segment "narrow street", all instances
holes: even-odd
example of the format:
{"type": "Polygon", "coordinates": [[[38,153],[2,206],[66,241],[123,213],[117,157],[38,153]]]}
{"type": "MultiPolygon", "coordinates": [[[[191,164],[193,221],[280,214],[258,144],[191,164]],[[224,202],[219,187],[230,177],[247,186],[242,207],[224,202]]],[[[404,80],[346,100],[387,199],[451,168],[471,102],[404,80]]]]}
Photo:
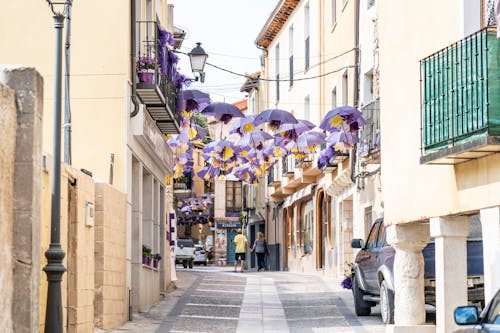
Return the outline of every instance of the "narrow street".
{"type": "Polygon", "coordinates": [[[384,332],[384,326],[381,322],[378,306],[374,308],[371,316],[358,318],[354,313],[351,293],[339,287],[336,280],[327,281],[315,276],[282,272],[257,272],[234,273],[231,268],[205,267],[196,267],[191,270],[177,267],[178,278],[175,288],[169,291],[164,299],[151,308],[149,312],[136,315],[133,322],[129,322],[113,332],[171,332],[175,333],[188,332],[321,332],[384,332]]]}

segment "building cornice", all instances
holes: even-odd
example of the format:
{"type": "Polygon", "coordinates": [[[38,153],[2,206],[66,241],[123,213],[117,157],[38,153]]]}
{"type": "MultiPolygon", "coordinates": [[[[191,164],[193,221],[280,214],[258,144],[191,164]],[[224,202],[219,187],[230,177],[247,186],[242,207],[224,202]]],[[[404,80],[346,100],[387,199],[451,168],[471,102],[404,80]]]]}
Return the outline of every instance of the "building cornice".
{"type": "Polygon", "coordinates": [[[267,49],[272,42],[278,34],[290,16],[298,5],[301,0],[280,0],[270,16],[261,30],[255,42],[255,44],[259,47],[267,49]]]}

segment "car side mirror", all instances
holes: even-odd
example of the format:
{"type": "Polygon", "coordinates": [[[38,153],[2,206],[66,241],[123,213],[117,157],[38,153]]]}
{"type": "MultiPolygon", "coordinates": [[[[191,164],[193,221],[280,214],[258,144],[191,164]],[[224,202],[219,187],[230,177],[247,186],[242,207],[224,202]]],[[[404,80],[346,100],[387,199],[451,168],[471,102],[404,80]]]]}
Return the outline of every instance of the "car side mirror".
{"type": "Polygon", "coordinates": [[[477,307],[473,306],[459,306],[461,307],[457,307],[454,311],[454,319],[457,325],[471,325],[479,323],[479,316],[477,307]]]}
{"type": "Polygon", "coordinates": [[[351,247],[354,248],[360,248],[360,249],[364,247],[364,240],[362,239],[352,239],[351,242],[351,247]]]}

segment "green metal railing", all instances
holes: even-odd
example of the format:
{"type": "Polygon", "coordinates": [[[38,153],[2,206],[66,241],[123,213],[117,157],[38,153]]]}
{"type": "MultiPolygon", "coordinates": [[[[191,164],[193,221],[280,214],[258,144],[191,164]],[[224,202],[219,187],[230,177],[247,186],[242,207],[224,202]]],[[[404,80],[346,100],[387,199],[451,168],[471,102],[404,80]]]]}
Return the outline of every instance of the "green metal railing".
{"type": "MultiPolygon", "coordinates": [[[[491,78],[495,81],[493,86],[498,86],[498,59],[491,58],[498,58],[498,41],[493,30],[483,29],[427,57],[421,61],[421,90],[422,104],[421,108],[422,124],[422,145],[425,152],[446,148],[467,140],[472,137],[486,133],[491,123],[490,104],[492,96],[490,86],[491,78]]],[[[498,94],[493,92],[494,97],[498,100],[498,94]]]]}

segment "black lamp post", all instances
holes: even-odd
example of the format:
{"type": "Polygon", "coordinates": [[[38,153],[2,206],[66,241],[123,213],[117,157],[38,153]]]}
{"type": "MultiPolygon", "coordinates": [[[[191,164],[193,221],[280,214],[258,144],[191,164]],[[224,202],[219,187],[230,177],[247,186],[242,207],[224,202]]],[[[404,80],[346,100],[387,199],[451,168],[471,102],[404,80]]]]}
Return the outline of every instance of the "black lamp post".
{"type": "Polygon", "coordinates": [[[45,253],[47,260],[47,264],[43,270],[47,273],[48,287],[45,326],[45,333],[58,333],[63,331],[62,318],[61,282],[62,276],[66,270],[62,263],[65,253],[61,247],[60,240],[60,188],[61,140],[61,93],[62,71],[62,30],[64,26],[65,13],[72,4],[72,0],[58,1],[46,0],[53,14],[56,39],[55,54],[55,73],[54,78],[55,82],[54,93],[54,118],[53,141],[53,155],[51,189],[51,229],[49,249],[45,253]]]}
{"type": "Polygon", "coordinates": [[[193,73],[199,73],[200,81],[202,83],[204,82],[205,74],[203,70],[207,59],[208,55],[201,46],[201,42],[198,42],[196,47],[192,49],[190,53],[188,53],[189,58],[190,56],[191,68],[193,73]]]}

